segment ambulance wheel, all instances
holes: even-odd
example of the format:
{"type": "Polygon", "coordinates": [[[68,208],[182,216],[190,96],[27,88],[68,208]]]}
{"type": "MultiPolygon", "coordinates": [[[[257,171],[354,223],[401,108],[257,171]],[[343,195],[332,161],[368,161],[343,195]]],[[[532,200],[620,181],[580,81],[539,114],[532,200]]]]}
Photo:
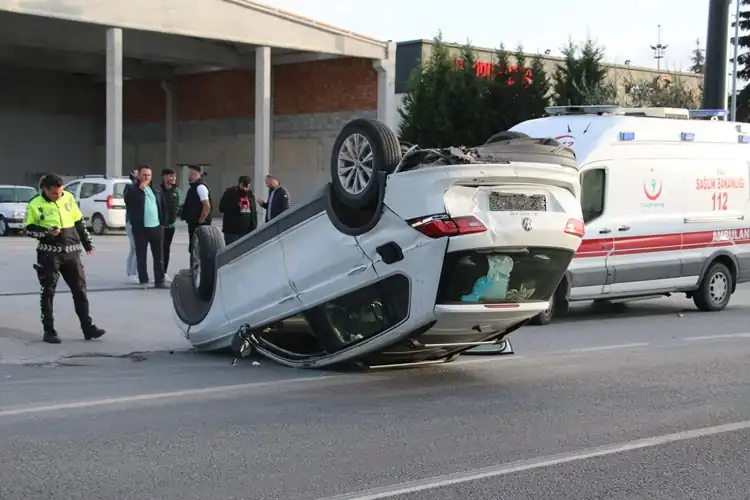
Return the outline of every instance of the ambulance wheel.
{"type": "Polygon", "coordinates": [[[520,132],[510,131],[504,131],[493,134],[485,143],[485,145],[498,142],[506,141],[514,139],[526,139],[530,137],[526,134],[520,132]]]}
{"type": "Polygon", "coordinates": [[[216,274],[216,255],[225,245],[222,233],[218,228],[206,225],[197,227],[193,236],[190,260],[193,289],[197,297],[202,300],[207,301],[211,299],[214,290],[216,274]]]}
{"type": "Polygon", "coordinates": [[[528,324],[534,326],[543,326],[547,325],[551,322],[555,312],[556,308],[556,300],[554,299],[549,302],[547,309],[530,319],[528,324]]]}
{"type": "Polygon", "coordinates": [[[733,288],[733,276],[727,266],[719,262],[714,262],[707,271],[693,296],[693,300],[698,309],[702,311],[718,311],[724,309],[730,300],[733,288]]]}
{"type": "Polygon", "coordinates": [[[331,157],[331,178],[334,191],[343,204],[354,209],[362,208],[370,204],[380,195],[380,176],[392,174],[401,159],[401,150],[398,137],[384,122],[368,119],[355,119],[344,126],[334,144],[331,157]]]}

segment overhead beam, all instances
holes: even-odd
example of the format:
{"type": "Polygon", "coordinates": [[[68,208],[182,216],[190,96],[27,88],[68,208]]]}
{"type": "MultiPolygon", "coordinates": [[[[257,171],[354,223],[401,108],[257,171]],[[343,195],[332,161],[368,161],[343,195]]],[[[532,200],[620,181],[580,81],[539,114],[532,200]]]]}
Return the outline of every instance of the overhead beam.
{"type": "Polygon", "coordinates": [[[184,0],[147,0],[111,1],[72,0],[31,2],[27,0],[0,0],[0,9],[17,13],[128,29],[172,34],[260,46],[267,46],[374,59],[381,59],[387,56],[387,44],[379,41],[307,19],[247,0],[194,0],[186,4],[184,0]]]}
{"type": "MultiPolygon", "coordinates": [[[[0,13],[0,44],[42,48],[53,47],[64,50],[78,52],[104,54],[106,48],[103,40],[105,36],[105,28],[99,25],[67,22],[63,20],[45,17],[36,17],[5,13],[0,13]]],[[[232,48],[192,38],[166,35],[157,33],[127,30],[124,34],[124,53],[126,57],[180,64],[209,64],[227,67],[239,67],[246,61],[252,61],[253,57],[241,54],[232,48]]],[[[4,2],[0,0],[0,10],[4,2]]]]}
{"type": "MultiPolygon", "coordinates": [[[[106,59],[105,54],[93,54],[77,53],[54,50],[46,50],[28,47],[0,46],[0,64],[16,67],[70,73],[78,73],[104,78],[106,59]]],[[[167,78],[174,73],[174,69],[170,66],[162,64],[145,62],[140,60],[124,59],[123,64],[123,72],[126,77],[140,79],[160,79],[167,78]]]]}

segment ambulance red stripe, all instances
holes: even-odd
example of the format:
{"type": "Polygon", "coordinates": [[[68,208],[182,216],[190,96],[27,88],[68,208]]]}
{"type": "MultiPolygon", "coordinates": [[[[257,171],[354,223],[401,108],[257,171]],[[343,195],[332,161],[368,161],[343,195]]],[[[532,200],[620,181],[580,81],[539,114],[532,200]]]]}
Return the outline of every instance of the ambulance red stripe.
{"type": "Polygon", "coordinates": [[[750,228],[736,229],[655,235],[648,235],[632,237],[615,238],[611,237],[586,240],[582,242],[574,258],[580,258],[603,257],[609,255],[627,255],[706,248],[715,248],[729,246],[750,244],[750,228]]]}

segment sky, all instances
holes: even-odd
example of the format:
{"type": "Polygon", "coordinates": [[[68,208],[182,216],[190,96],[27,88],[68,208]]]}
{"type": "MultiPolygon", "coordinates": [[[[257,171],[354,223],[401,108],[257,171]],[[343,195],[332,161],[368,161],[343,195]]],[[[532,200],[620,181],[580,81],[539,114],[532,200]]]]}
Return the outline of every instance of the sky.
{"type": "MultiPolygon", "coordinates": [[[[503,42],[507,49],[522,44],[527,53],[543,52],[548,49],[557,56],[570,37],[578,42],[590,38],[605,48],[605,61],[622,64],[629,59],[634,66],[657,67],[650,47],[658,42],[658,25],[661,25],[661,43],[668,45],[661,67],[671,70],[688,70],[697,38],[705,49],[709,0],[462,0],[458,2],[447,0],[259,0],[264,3],[331,24],[337,27],[384,40],[402,41],[433,37],[441,30],[446,41],[458,43],[470,41],[474,46],[496,48],[503,42]]],[[[730,11],[734,16],[734,4],[730,11]]]]}

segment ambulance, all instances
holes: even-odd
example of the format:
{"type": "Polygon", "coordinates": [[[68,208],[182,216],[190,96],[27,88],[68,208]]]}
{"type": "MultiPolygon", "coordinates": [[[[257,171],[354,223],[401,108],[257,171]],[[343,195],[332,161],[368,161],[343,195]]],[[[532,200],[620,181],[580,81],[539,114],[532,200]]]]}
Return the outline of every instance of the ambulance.
{"type": "Polygon", "coordinates": [[[537,324],[548,324],[555,312],[562,313],[575,301],[605,301],[665,296],[683,292],[701,311],[718,311],[726,307],[737,284],[750,280],[750,124],[726,121],[726,110],[692,110],[669,108],[626,108],[615,106],[560,106],[547,108],[547,117],[522,122],[509,130],[511,134],[553,138],[574,150],[580,173],[585,236],[548,309],[532,320],[537,324]]]}

